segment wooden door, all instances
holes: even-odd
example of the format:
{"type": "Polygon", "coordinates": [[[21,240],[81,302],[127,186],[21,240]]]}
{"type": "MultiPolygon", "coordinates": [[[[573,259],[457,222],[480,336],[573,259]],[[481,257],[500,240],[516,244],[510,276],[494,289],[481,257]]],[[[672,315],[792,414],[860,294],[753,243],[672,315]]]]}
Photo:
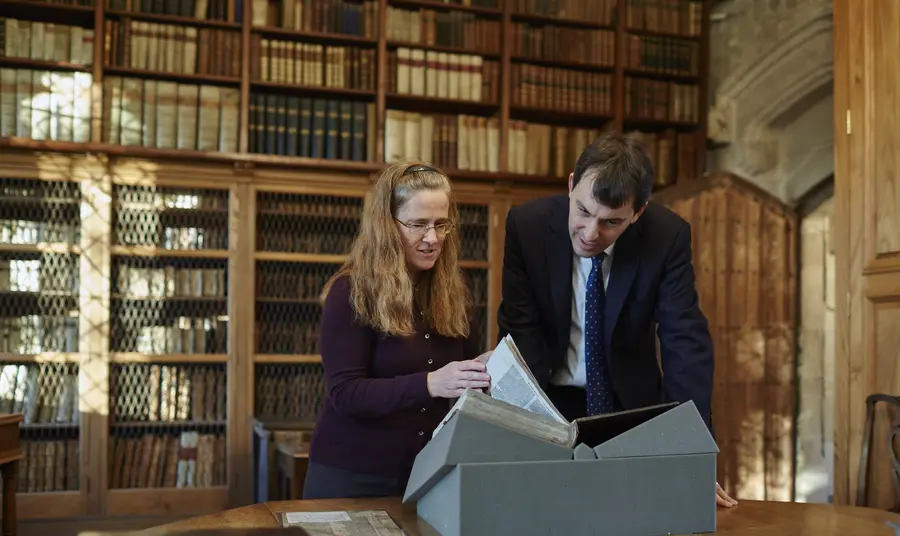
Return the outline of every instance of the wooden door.
{"type": "MultiPolygon", "coordinates": [[[[835,177],[836,283],[837,309],[836,313],[835,503],[856,503],[859,463],[865,420],[865,398],[874,392],[900,396],[900,173],[900,68],[895,55],[900,46],[900,2],[879,0],[836,0],[834,15],[835,41],[835,177]]],[[[867,504],[881,508],[891,507],[896,499],[890,473],[888,429],[893,416],[884,408],[878,414],[870,451],[867,504]]]]}
{"type": "Polygon", "coordinates": [[[713,421],[719,448],[718,481],[736,499],[790,501],[793,497],[793,467],[796,377],[795,373],[796,287],[796,217],[790,207],[746,181],[729,173],[720,173],[677,185],[654,196],[655,200],[668,206],[690,223],[696,285],[701,309],[709,321],[715,356],[715,382],[713,394],[713,421]]]}

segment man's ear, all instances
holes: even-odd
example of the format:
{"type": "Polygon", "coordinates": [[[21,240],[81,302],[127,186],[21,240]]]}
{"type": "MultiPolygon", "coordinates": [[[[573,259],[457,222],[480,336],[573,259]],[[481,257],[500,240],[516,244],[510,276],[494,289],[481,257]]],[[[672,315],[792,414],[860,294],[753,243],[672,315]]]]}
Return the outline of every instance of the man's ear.
{"type": "Polygon", "coordinates": [[[632,223],[636,223],[640,217],[643,213],[649,203],[649,201],[642,206],[640,208],[634,215],[633,218],[632,223]]]}
{"type": "Polygon", "coordinates": [[[574,174],[570,172],[568,179],[568,193],[571,194],[573,189],[573,184],[574,174]]]}

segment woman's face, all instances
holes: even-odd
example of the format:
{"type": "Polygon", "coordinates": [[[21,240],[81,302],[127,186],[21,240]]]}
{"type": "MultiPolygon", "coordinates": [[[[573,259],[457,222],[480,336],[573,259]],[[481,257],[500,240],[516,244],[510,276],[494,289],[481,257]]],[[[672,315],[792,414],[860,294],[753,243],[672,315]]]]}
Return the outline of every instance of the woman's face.
{"type": "Polygon", "coordinates": [[[443,190],[424,190],[415,193],[409,200],[398,209],[395,218],[404,246],[406,263],[411,275],[416,276],[422,271],[429,270],[433,267],[441,252],[449,222],[449,197],[443,190]]]}

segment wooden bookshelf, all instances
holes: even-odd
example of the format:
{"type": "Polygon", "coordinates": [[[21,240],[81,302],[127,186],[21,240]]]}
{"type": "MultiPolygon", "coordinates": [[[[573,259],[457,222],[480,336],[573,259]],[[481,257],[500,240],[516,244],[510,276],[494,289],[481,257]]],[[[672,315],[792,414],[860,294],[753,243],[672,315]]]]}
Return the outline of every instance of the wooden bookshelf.
{"type": "Polygon", "coordinates": [[[252,500],[252,420],[313,423],[324,394],[317,330],[321,286],[346,257],[374,171],[395,160],[426,159],[446,170],[459,190],[463,267],[473,291],[484,348],[496,339],[505,217],[509,208],[535,196],[562,191],[579,152],[601,131],[615,128],[645,140],[657,165],[657,189],[694,178],[705,170],[709,0],[677,0],[670,10],[647,0],[558,0],[559,12],[525,10],[534,3],[521,0],[310,0],[284,6],[284,0],[61,0],[54,2],[12,0],[1,3],[0,52],[0,221],[63,222],[79,232],[73,236],[0,237],[0,295],[5,296],[3,261],[35,261],[61,281],[71,273],[80,283],[79,291],[18,290],[0,305],[0,332],[34,311],[76,323],[74,340],[43,337],[40,344],[0,347],[0,369],[48,380],[54,393],[75,378],[77,407],[68,420],[27,421],[22,437],[37,446],[27,460],[45,459],[54,440],[53,455],[75,457],[50,483],[21,477],[20,516],[198,514],[252,500]],[[1,189],[21,184],[38,193],[34,199],[1,189]],[[178,452],[197,454],[181,461],[178,452]]]}

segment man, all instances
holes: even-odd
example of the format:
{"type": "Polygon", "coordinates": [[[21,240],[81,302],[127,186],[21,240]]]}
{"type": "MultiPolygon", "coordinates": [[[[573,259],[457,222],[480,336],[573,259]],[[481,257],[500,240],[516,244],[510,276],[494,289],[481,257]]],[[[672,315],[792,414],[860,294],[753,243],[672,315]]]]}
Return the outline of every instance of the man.
{"type": "MultiPolygon", "coordinates": [[[[712,432],[711,403],[714,359],[707,321],[699,308],[692,263],[690,226],[669,209],[649,201],[653,180],[653,165],[641,144],[617,133],[606,133],[594,141],[580,156],[569,179],[569,193],[534,200],[511,210],[507,218],[501,304],[498,313],[500,338],[510,333],[539,383],[566,419],[657,404],[668,400],[693,401],[707,426],[712,432]],[[662,372],[657,361],[656,339],[659,334],[662,372]]],[[[725,507],[737,504],[717,485],[717,503],[725,507]]]]}

